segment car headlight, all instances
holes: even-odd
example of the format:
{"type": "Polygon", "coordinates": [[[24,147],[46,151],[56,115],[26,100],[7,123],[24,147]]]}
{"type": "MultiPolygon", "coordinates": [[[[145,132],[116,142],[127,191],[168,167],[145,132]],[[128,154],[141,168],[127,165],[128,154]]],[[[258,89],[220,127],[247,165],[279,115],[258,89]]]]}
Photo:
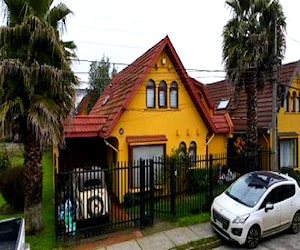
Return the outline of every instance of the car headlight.
{"type": "Polygon", "coordinates": [[[248,218],[250,215],[251,214],[247,214],[245,215],[236,217],[233,221],[233,223],[237,224],[241,224],[245,223],[245,222],[248,218]]]}

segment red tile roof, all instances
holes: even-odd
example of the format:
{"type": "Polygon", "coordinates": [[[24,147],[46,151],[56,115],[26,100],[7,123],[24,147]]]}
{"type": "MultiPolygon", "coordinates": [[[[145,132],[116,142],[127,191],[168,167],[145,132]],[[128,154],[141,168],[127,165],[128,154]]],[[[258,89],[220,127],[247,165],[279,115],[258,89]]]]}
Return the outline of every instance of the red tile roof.
{"type": "MultiPolygon", "coordinates": [[[[205,85],[212,100],[215,106],[215,112],[221,114],[225,112],[229,113],[233,123],[235,131],[246,131],[246,121],[247,105],[246,103],[247,99],[245,91],[241,90],[239,94],[236,94],[236,99],[235,96],[234,87],[230,85],[227,80],[223,80],[215,83],[205,85]],[[230,98],[230,102],[226,109],[222,110],[216,110],[216,108],[221,99],[227,99],[230,98]]],[[[266,82],[263,92],[258,92],[258,129],[266,129],[270,128],[271,123],[272,119],[272,86],[270,82],[266,82]]],[[[278,84],[285,86],[290,86],[300,67],[299,61],[294,62],[283,65],[279,73],[278,84]]]]}
{"type": "Polygon", "coordinates": [[[233,133],[233,129],[234,129],[232,121],[228,113],[224,113],[226,114],[214,114],[212,118],[214,123],[216,126],[217,130],[221,133],[233,133]]]}
{"type": "MultiPolygon", "coordinates": [[[[203,101],[203,98],[209,109],[213,107],[213,103],[208,97],[206,88],[199,82],[194,79],[189,77],[168,36],[167,36],[159,42],[128,66],[116,75],[112,79],[103,92],[90,112],[89,115],[83,117],[100,117],[98,125],[97,123],[86,124],[87,128],[83,125],[73,125],[73,131],[69,128],[66,129],[66,136],[71,135],[75,136],[76,133],[83,135],[83,130],[86,130],[85,133],[90,135],[98,133],[98,136],[105,138],[109,137],[114,127],[132,99],[136,94],[139,87],[145,80],[150,71],[155,65],[160,55],[165,51],[172,62],[186,90],[198,111],[202,119],[210,132],[217,133],[228,133],[231,129],[227,120],[225,117],[211,117],[203,101]]],[[[74,117],[74,121],[82,119],[74,117]]]]}
{"type": "MultiPolygon", "coordinates": [[[[224,114],[218,114],[214,113],[211,118],[213,123],[215,127],[216,128],[214,132],[217,133],[232,133],[233,131],[233,124],[231,120],[230,116],[228,116],[227,112],[222,113],[224,114]]],[[[200,93],[198,90],[198,96],[201,100],[202,105],[203,105],[202,98],[204,98],[205,102],[206,102],[209,109],[213,109],[214,105],[213,101],[210,97],[207,89],[204,84],[203,84],[192,78],[190,78],[192,82],[200,91],[200,93]]],[[[206,108],[202,106],[202,109],[206,110],[206,108]]]]}
{"type": "Polygon", "coordinates": [[[90,113],[92,115],[108,116],[108,118],[100,132],[100,135],[105,138],[109,137],[111,132],[122,114],[126,109],[129,103],[137,91],[141,83],[145,81],[145,79],[157,61],[162,52],[165,50],[185,87],[198,111],[209,130],[216,133],[220,132],[216,127],[213,121],[203,103],[199,94],[199,88],[194,83],[195,80],[189,77],[182,64],[168,36],[167,36],[159,42],[131,64],[116,75],[115,75],[94,106],[90,113]],[[104,101],[108,98],[107,102],[104,101]]]}
{"type": "Polygon", "coordinates": [[[143,135],[139,136],[127,136],[126,139],[129,144],[143,143],[148,142],[158,142],[167,141],[167,139],[165,135],[143,135]]]}
{"type": "Polygon", "coordinates": [[[76,116],[73,116],[70,120],[66,120],[62,123],[64,124],[64,129],[65,137],[69,138],[72,137],[95,137],[99,136],[99,132],[101,129],[106,120],[106,117],[95,116],[87,115],[80,115],[76,116]]]}
{"type": "Polygon", "coordinates": [[[190,78],[190,81],[200,89],[200,93],[206,102],[207,104],[209,109],[212,109],[213,107],[213,102],[209,96],[209,94],[207,90],[207,88],[205,88],[204,84],[203,84],[195,79],[194,78],[190,78]]]}

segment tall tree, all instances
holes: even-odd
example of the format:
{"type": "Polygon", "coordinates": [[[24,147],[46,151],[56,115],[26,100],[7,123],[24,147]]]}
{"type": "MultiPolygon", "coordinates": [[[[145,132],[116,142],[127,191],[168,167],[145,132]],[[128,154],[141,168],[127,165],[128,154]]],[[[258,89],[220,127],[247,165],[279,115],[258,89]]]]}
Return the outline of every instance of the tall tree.
{"type": "Polygon", "coordinates": [[[286,45],[285,40],[285,31],[286,27],[285,16],[279,0],[226,0],[226,6],[230,8],[232,12],[232,17],[224,27],[223,32],[223,61],[229,82],[233,84],[238,93],[243,87],[247,95],[247,120],[246,143],[246,151],[249,162],[253,168],[257,168],[257,152],[258,142],[257,119],[257,93],[264,88],[264,82],[267,80],[272,80],[272,76],[276,73],[281,66],[284,55],[286,45]]]}
{"type": "Polygon", "coordinates": [[[15,132],[19,134],[24,147],[24,173],[25,199],[24,212],[26,232],[30,234],[43,230],[42,209],[42,154],[43,146],[63,141],[63,134],[62,119],[69,114],[74,104],[75,88],[78,82],[70,66],[70,58],[73,54],[74,43],[70,42],[63,43],[60,38],[58,28],[65,24],[65,18],[72,12],[63,4],[59,4],[51,8],[53,0],[2,0],[2,4],[6,10],[7,25],[0,27],[0,121],[7,128],[13,128],[15,132]]]}
{"type": "Polygon", "coordinates": [[[93,61],[90,66],[89,77],[89,87],[87,90],[88,100],[89,100],[87,109],[88,113],[91,110],[98,98],[101,94],[106,86],[110,81],[113,76],[117,73],[117,69],[116,69],[114,64],[111,72],[111,63],[109,62],[109,58],[103,55],[102,59],[99,61],[93,61]]]}

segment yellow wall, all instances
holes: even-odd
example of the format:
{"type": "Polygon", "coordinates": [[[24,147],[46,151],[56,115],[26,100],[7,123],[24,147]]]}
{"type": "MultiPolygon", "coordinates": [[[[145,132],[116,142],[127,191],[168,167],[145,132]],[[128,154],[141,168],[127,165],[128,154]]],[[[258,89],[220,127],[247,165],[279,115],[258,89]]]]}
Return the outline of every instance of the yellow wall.
{"type": "Polygon", "coordinates": [[[214,135],[211,141],[208,141],[208,150],[209,154],[215,154],[226,153],[227,151],[227,143],[228,135],[222,134],[224,135],[214,135]]]}
{"type": "MultiPolygon", "coordinates": [[[[118,161],[123,161],[128,160],[128,146],[126,140],[126,136],[137,135],[150,135],[165,134],[168,140],[166,143],[166,154],[170,155],[172,151],[178,149],[180,142],[185,142],[188,149],[190,142],[195,141],[197,146],[197,155],[204,155],[206,152],[206,138],[208,130],[195,107],[167,55],[163,52],[157,63],[157,68],[154,67],[141,85],[136,94],[112,132],[111,136],[118,138],[119,144],[118,161]],[[172,81],[176,81],[178,85],[178,100],[179,108],[174,110],[169,108],[165,109],[147,109],[146,104],[146,84],[149,79],[154,80],[156,85],[156,105],[158,102],[158,97],[157,88],[160,81],[163,80],[167,82],[167,102],[169,106],[169,88],[172,81]],[[166,58],[166,65],[161,64],[162,58],[166,58]],[[124,132],[122,136],[119,133],[119,128],[123,128],[124,132]]],[[[226,147],[227,137],[216,135],[211,142],[214,146],[209,148],[214,152],[226,152],[226,147]]]]}
{"type": "MultiPolygon", "coordinates": [[[[166,147],[166,154],[170,156],[174,151],[178,149],[180,143],[185,142],[187,149],[193,140],[197,146],[196,152],[197,156],[204,156],[206,153],[206,139],[209,131],[199,114],[181,80],[176,72],[172,63],[164,52],[157,62],[156,67],[153,67],[149,75],[145,77],[144,81],[141,85],[133,99],[128,106],[112,132],[110,137],[116,137],[118,141],[118,147],[117,162],[125,162],[129,160],[129,148],[126,139],[127,136],[143,135],[165,135],[167,139],[165,143],[166,147]],[[167,85],[167,104],[169,108],[169,90],[171,82],[176,81],[178,85],[178,109],[170,109],[172,108],[160,109],[157,107],[158,101],[158,86],[161,80],[165,81],[167,85]],[[156,109],[150,109],[146,107],[146,86],[149,79],[152,79],[156,85],[156,109]],[[162,64],[162,58],[166,58],[166,64],[162,64]],[[122,135],[118,131],[122,128],[124,132],[122,135]]],[[[214,135],[208,146],[208,153],[226,153],[227,141],[227,135],[214,135]]],[[[121,203],[126,192],[126,188],[122,187],[114,187],[117,191],[121,203]]],[[[128,175],[127,171],[123,171],[115,174],[124,180],[128,180],[128,175]]],[[[149,145],[148,142],[143,145],[149,145]]]]}
{"type": "Polygon", "coordinates": [[[296,106],[295,107],[295,111],[291,111],[291,97],[290,99],[290,106],[289,111],[286,111],[284,107],[281,107],[278,116],[278,135],[286,133],[286,136],[282,136],[281,138],[294,138],[298,139],[298,168],[300,171],[300,160],[299,162],[300,154],[300,114],[299,110],[300,110],[299,106],[300,90],[300,81],[299,77],[296,77],[293,81],[293,82],[290,88],[288,89],[290,96],[292,96],[294,92],[296,93],[296,97],[297,97],[295,101],[296,106]],[[293,134],[293,136],[289,135],[288,134],[288,133],[293,134]]]}

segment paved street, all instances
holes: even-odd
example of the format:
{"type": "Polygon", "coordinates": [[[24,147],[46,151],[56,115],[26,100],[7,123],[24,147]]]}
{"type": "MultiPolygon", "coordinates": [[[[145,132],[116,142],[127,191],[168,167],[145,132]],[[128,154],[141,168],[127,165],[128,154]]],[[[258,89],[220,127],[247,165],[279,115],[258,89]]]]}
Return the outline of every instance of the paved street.
{"type": "MultiPolygon", "coordinates": [[[[284,233],[278,234],[261,240],[257,248],[255,249],[260,250],[284,250],[286,249],[291,250],[295,250],[300,248],[300,233],[298,234],[291,234],[286,232],[284,233]]],[[[234,244],[226,243],[226,244],[217,248],[215,248],[215,250],[219,250],[240,249],[246,249],[234,244]]]]}

